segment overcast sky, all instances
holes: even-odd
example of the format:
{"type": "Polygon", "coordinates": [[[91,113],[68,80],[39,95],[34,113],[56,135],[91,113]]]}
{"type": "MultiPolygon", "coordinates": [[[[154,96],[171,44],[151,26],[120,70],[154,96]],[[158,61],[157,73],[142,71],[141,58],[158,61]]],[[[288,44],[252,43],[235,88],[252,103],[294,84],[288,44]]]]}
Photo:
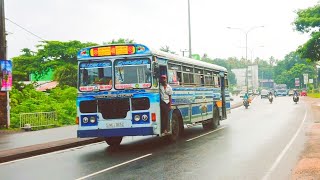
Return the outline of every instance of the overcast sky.
{"type": "MultiPolygon", "coordinates": [[[[93,42],[101,44],[113,39],[124,38],[132,39],[136,42],[158,49],[162,46],[168,45],[171,50],[181,54],[180,50],[188,49],[188,21],[187,0],[5,0],[5,9],[6,17],[46,40],[56,40],[60,41],[79,40],[83,42],[93,42]]],[[[248,32],[248,59],[259,57],[267,59],[271,56],[281,59],[290,52],[296,50],[298,46],[306,42],[309,36],[295,31],[292,23],[296,16],[295,11],[315,5],[319,0],[209,0],[190,0],[191,12],[192,52],[202,55],[206,52],[210,58],[245,57],[245,33],[239,30],[231,30],[226,27],[242,28],[244,32],[255,26],[265,26],[248,32]]],[[[10,22],[6,20],[6,30],[11,34],[7,36],[8,46],[8,58],[19,56],[21,48],[29,48],[35,50],[35,45],[39,43],[40,39],[26,32],[10,22]]]]}

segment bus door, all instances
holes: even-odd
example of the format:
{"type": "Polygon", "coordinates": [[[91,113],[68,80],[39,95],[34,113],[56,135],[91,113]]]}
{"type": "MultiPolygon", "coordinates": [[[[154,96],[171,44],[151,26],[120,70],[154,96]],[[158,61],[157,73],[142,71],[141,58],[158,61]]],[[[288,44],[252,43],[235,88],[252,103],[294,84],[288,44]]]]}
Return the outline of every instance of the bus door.
{"type": "Polygon", "coordinates": [[[222,119],[226,119],[227,118],[226,105],[225,88],[226,90],[225,85],[225,77],[223,73],[220,73],[220,77],[221,91],[222,108],[222,119]]]}

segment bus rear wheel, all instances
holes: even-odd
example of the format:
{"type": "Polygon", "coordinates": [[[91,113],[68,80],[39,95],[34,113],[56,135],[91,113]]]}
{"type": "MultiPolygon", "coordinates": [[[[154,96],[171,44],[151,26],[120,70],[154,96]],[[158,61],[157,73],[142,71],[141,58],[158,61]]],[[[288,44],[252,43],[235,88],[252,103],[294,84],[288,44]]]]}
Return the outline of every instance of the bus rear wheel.
{"type": "Polygon", "coordinates": [[[219,112],[217,108],[215,108],[213,112],[213,114],[212,119],[207,120],[207,121],[202,123],[202,125],[205,131],[206,130],[210,130],[215,129],[220,125],[220,121],[219,112]]]}
{"type": "Polygon", "coordinates": [[[109,137],[105,138],[106,143],[110,146],[119,146],[121,142],[123,137],[121,136],[119,137],[109,137]]]}

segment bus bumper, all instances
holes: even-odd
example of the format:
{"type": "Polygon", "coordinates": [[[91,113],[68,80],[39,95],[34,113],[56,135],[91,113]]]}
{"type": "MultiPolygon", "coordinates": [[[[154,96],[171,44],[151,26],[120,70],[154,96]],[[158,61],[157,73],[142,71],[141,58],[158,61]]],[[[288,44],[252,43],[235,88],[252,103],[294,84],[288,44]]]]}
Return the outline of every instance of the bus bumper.
{"type": "Polygon", "coordinates": [[[152,135],[154,134],[153,129],[152,127],[140,127],[138,128],[127,128],[109,129],[105,129],[87,130],[78,130],[77,132],[77,136],[78,138],[97,137],[105,137],[124,136],[137,136],[152,135]]]}

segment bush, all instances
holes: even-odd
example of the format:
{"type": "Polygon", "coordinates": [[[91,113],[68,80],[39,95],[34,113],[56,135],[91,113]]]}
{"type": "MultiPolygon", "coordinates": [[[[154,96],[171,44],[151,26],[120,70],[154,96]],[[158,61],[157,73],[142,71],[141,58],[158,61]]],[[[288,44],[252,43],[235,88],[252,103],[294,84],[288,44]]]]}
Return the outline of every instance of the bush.
{"type": "Polygon", "coordinates": [[[10,97],[11,103],[10,101],[11,111],[10,115],[11,117],[11,128],[20,128],[20,113],[50,112],[53,111],[57,112],[58,116],[58,125],[70,125],[75,124],[76,110],[76,103],[77,89],[73,87],[66,86],[62,88],[59,87],[54,89],[47,92],[40,92],[36,91],[32,85],[30,85],[25,87],[20,91],[14,88],[10,93],[10,97]]]}

